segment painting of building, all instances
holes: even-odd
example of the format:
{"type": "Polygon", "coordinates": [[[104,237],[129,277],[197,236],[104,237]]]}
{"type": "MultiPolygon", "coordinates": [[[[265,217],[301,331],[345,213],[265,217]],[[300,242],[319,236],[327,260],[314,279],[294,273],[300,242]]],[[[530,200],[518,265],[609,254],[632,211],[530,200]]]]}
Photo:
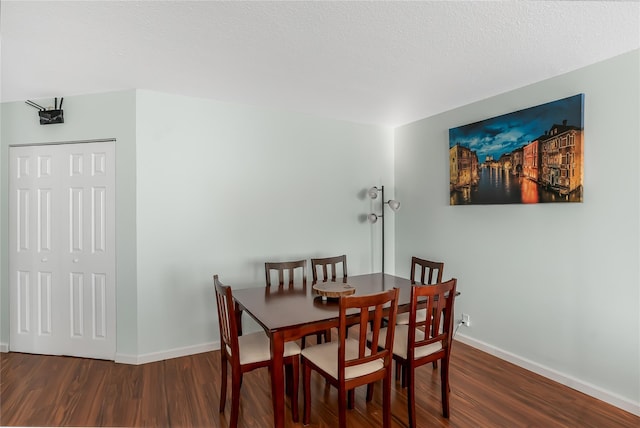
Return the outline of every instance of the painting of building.
{"type": "Polygon", "coordinates": [[[450,183],[450,205],[567,202],[582,202],[583,192],[583,132],[584,93],[478,122],[449,129],[450,183]]]}
{"type": "Polygon", "coordinates": [[[454,188],[459,189],[477,184],[478,178],[478,159],[476,153],[463,146],[456,145],[450,148],[450,185],[454,188]]]}
{"type": "Polygon", "coordinates": [[[566,119],[561,125],[555,124],[542,141],[542,163],[541,184],[561,195],[566,196],[582,190],[583,174],[583,130],[577,127],[568,125],[566,119]]]}
{"type": "Polygon", "coordinates": [[[532,181],[538,183],[538,173],[540,165],[539,141],[535,140],[523,147],[523,176],[532,181]]]}

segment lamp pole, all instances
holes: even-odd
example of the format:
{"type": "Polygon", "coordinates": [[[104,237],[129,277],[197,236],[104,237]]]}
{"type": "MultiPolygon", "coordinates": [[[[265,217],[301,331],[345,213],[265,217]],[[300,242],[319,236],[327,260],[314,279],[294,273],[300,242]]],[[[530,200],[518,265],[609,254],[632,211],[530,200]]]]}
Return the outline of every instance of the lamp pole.
{"type": "Polygon", "coordinates": [[[392,200],[386,201],[384,194],[384,187],[382,184],[380,187],[376,186],[370,188],[368,192],[371,199],[377,199],[379,192],[381,195],[381,203],[380,214],[370,213],[368,216],[370,222],[375,223],[380,217],[382,222],[381,239],[381,258],[382,264],[381,268],[383,275],[385,272],[385,221],[384,208],[385,204],[388,205],[391,210],[396,211],[399,209],[401,203],[396,200],[392,200]]]}
{"type": "Polygon", "coordinates": [[[385,203],[384,192],[384,185],[381,185],[381,196],[382,200],[381,207],[381,212],[382,222],[381,229],[382,236],[381,238],[382,246],[381,250],[382,254],[382,272],[384,275],[385,271],[385,228],[384,207],[385,203]]]}

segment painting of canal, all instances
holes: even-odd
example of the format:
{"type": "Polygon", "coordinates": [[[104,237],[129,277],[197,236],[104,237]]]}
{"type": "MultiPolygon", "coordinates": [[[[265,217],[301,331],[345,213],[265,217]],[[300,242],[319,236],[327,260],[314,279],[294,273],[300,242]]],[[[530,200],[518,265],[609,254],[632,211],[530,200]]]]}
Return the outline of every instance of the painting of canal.
{"type": "Polygon", "coordinates": [[[450,195],[450,205],[539,203],[552,202],[582,202],[583,197],[584,93],[473,123],[449,129],[450,195]]]}

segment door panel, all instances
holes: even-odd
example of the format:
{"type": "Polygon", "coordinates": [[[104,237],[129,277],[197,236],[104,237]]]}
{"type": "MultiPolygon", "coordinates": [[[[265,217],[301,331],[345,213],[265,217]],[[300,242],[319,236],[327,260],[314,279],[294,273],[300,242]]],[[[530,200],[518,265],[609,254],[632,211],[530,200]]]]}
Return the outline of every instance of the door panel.
{"type": "Polygon", "coordinates": [[[10,280],[11,324],[10,349],[14,351],[111,359],[115,356],[115,146],[113,142],[10,147],[10,280]]]}
{"type": "Polygon", "coordinates": [[[17,282],[16,286],[17,292],[17,318],[18,322],[16,327],[18,332],[22,334],[29,334],[31,331],[31,318],[30,314],[31,310],[30,285],[30,272],[24,271],[17,271],[17,282]]]}
{"type": "Polygon", "coordinates": [[[38,228],[37,232],[38,252],[41,254],[51,251],[51,226],[52,228],[51,219],[52,214],[51,211],[51,197],[52,199],[51,189],[45,189],[38,189],[38,211],[37,226],[38,228]]]}
{"type": "Polygon", "coordinates": [[[40,335],[51,335],[52,333],[52,288],[52,272],[38,272],[38,309],[37,311],[39,319],[38,326],[40,335]]]}

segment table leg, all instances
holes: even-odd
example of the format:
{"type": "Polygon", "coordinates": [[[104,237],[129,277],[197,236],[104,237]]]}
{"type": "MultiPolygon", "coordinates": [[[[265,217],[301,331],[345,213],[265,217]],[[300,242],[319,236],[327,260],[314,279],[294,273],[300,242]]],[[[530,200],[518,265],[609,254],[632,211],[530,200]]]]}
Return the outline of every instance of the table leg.
{"type": "Polygon", "coordinates": [[[274,428],[284,428],[285,399],[284,378],[283,362],[284,346],[284,339],[281,333],[277,332],[271,336],[271,350],[272,362],[271,373],[272,395],[274,418],[274,428]]]}

